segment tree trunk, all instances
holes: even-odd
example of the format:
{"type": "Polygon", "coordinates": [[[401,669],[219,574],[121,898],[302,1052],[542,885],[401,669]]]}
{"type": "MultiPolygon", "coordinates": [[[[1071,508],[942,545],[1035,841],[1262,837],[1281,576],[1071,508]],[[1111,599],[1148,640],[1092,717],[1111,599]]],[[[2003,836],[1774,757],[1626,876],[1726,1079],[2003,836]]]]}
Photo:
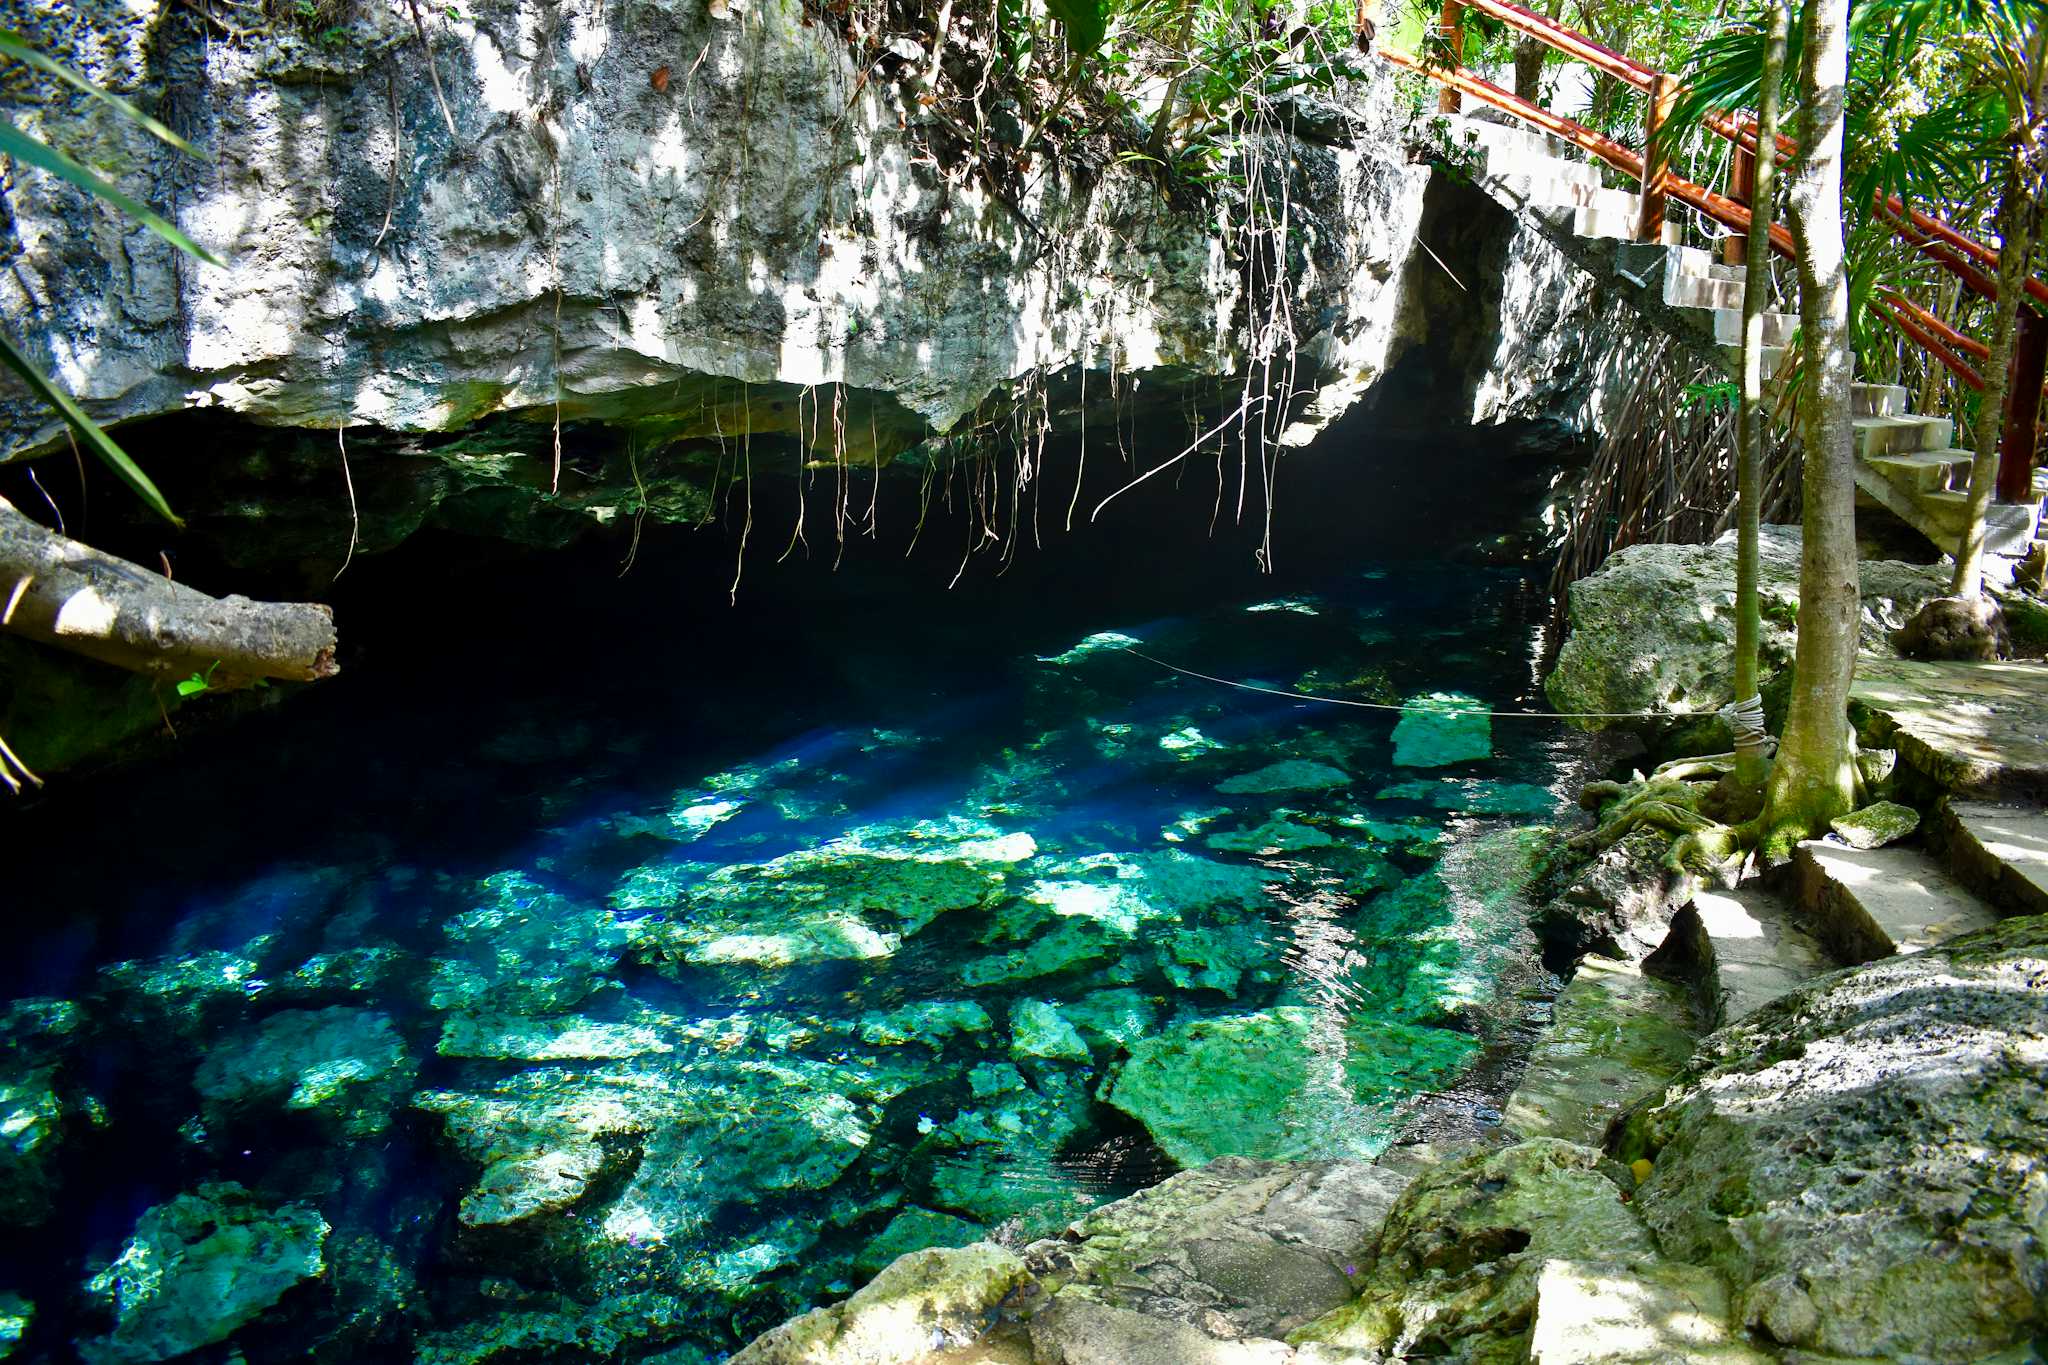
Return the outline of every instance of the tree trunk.
{"type": "Polygon", "coordinates": [[[1799,143],[1790,199],[1790,224],[1797,248],[1804,375],[1798,413],[1803,449],[1803,541],[1794,682],[1784,736],[1767,787],[1760,850],[1767,860],[1783,859],[1795,841],[1815,834],[1853,804],[1855,776],[1847,707],[1858,645],[1859,575],[1854,529],[1853,445],[1850,398],[1853,375],[1842,213],[1842,187],[1848,0],[1807,0],[1804,17],[1799,143]]]}
{"type": "Polygon", "coordinates": [[[1984,386],[1973,432],[1973,450],[1965,528],[1956,551],[1956,566],[1950,590],[1953,596],[1975,599],[1981,596],[1987,513],[1995,492],[2010,370],[2020,308],[2024,306],[2024,289],[2040,225],[2040,206],[2029,176],[2029,134],[2042,101],[2042,82],[2048,71],[2037,39],[2029,67],[2029,107],[2014,116],[2015,131],[2008,149],[1997,217],[2000,240],[1997,299],[1992,304],[1993,325],[1989,355],[1983,371],[1984,386]]]}
{"type": "Polygon", "coordinates": [[[216,689],[246,685],[260,679],[310,681],[335,675],[336,636],[330,609],[324,605],[262,603],[238,596],[217,599],[146,569],[46,530],[0,498],[0,628],[132,671],[172,679],[201,675],[216,689]]]}
{"type": "MultiPolygon", "coordinates": [[[[1737,429],[1738,532],[1736,582],[1735,741],[1736,778],[1745,788],[1761,787],[1765,776],[1764,736],[1747,701],[1759,695],[1760,604],[1759,600],[1761,467],[1770,424],[1762,385],[1763,317],[1769,305],[1772,251],[1770,243],[1776,156],[1767,153],[1756,158],[1752,178],[1743,309],[1742,390],[1737,429]]],[[[1758,148],[1775,148],[1779,118],[1778,109],[1789,24],[1787,0],[1769,0],[1765,57],[1758,107],[1758,148]]]]}

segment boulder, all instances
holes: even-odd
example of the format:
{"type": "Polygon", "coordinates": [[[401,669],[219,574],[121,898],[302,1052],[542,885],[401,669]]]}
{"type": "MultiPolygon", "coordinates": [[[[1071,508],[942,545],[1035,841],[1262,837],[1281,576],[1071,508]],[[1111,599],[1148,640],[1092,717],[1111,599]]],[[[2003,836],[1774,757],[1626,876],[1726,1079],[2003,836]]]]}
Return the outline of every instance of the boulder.
{"type": "Polygon", "coordinates": [[[1020,1000],[1011,1009],[1012,1052],[1014,1056],[1086,1063],[1090,1058],[1089,1048],[1076,1028],[1057,1008],[1043,1001],[1020,1000]]]}
{"type": "Polygon", "coordinates": [[[1394,1204],[1357,1298],[1295,1332],[1289,1339],[1404,1357],[1503,1360],[1522,1358],[1535,1314],[1539,1282],[1546,1263],[1560,1259],[1632,1259],[1657,1254],[1649,1232],[1627,1202],[1630,1174],[1595,1150],[1555,1139],[1542,1138],[1449,1161],[1413,1181],[1394,1204]]]}
{"type": "Polygon", "coordinates": [[[145,1211],[116,1259],[88,1281],[85,1292],[112,1316],[109,1333],[78,1344],[87,1365],[115,1365],[162,1361],[221,1341],[277,1303],[292,1287],[321,1275],[328,1223],[316,1210],[297,1204],[274,1206],[232,1182],[206,1185],[145,1211]]]}
{"type": "Polygon", "coordinates": [[[1030,1278],[1023,1261],[1014,1253],[985,1242],[955,1249],[934,1249],[907,1253],[843,1303],[812,1311],[762,1335],[732,1357],[728,1365],[913,1365],[932,1351],[973,1342],[992,1323],[997,1309],[1030,1278]]]}
{"type": "Polygon", "coordinates": [[[1543,905],[1534,917],[1534,926],[1546,942],[1573,957],[1591,950],[1640,962],[1664,943],[1674,911],[1692,895],[1693,881],[1685,875],[1669,871],[1663,864],[1672,842],[1671,836],[1656,829],[1640,829],[1623,836],[1578,870],[1560,894],[1543,905]]]}
{"type": "Polygon", "coordinates": [[[1354,1278],[1368,1259],[1382,1223],[1404,1185],[1403,1177],[1361,1161],[1263,1162],[1227,1156],[1090,1213],[1061,1240],[1036,1243],[1026,1249],[1027,1260],[1043,1282],[1060,1285],[1056,1304],[1084,1300],[1136,1311],[1152,1322],[1180,1322],[1215,1339],[1276,1338],[1350,1300],[1354,1278]]]}
{"type": "Polygon", "coordinates": [[[1891,638],[1901,657],[1919,660],[1993,661],[2011,656],[2012,643],[1999,602],[1987,595],[1975,597],[1939,597],[1926,602],[1891,638]]]}
{"type": "MultiPolygon", "coordinates": [[[[1710,713],[1733,700],[1735,538],[1732,530],[1709,545],[1637,545],[1615,552],[1597,572],[1569,586],[1568,637],[1545,687],[1552,704],[1562,712],[1678,715],[1710,713]]],[[[1903,625],[1924,602],[1947,594],[1947,582],[1939,567],[1868,560],[1861,565],[1863,649],[1890,655],[1889,633],[1903,625]]],[[[1762,611],[1761,662],[1767,676],[1792,662],[1801,540],[1796,527],[1762,527],[1759,588],[1762,611]]],[[[1577,723],[1594,730],[1630,725],[1627,720],[1592,715],[1577,723]]]]}
{"type": "Polygon", "coordinates": [[[1730,1281],[1741,1318],[1786,1346],[1835,1355],[1971,1360],[2028,1340],[2048,1326],[2041,1295],[2048,1278],[2042,1219],[2048,1200],[2048,1011],[2048,917],[2025,917],[1934,948],[1822,977],[1705,1039],[1687,1068],[1630,1115],[1617,1150],[1624,1159],[1653,1162],[1635,1204],[1668,1256],[1716,1268],[1730,1281]]]}
{"type": "Polygon", "coordinates": [[[863,1248],[855,1259],[855,1271],[862,1276],[871,1276],[904,1255],[932,1248],[962,1247],[985,1238],[986,1230],[978,1224],[927,1209],[912,1207],[905,1209],[889,1222],[886,1228],[863,1248]]]}

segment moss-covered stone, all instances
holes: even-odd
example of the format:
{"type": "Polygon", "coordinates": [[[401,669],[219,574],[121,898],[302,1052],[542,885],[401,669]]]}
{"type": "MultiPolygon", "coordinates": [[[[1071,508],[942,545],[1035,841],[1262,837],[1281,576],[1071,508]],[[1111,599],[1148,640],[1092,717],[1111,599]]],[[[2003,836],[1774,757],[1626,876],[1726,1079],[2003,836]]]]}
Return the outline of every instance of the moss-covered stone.
{"type": "Polygon", "coordinates": [[[1088,1046],[1074,1026],[1057,1008],[1043,1001],[1021,1000],[1012,1005],[1010,1020],[1012,1038],[1011,1047],[1014,1056],[1086,1063],[1090,1056],[1088,1046]]]}
{"type": "Polygon", "coordinates": [[[1289,1340],[1402,1356],[1446,1357],[1475,1361],[1525,1360],[1542,1268],[1554,1259],[1624,1259],[1657,1254],[1649,1233],[1625,1201],[1629,1174],[1591,1149],[1547,1138],[1457,1158],[1416,1179],[1395,1203],[1381,1234],[1380,1245],[1357,1299],[1296,1332],[1289,1340]]]}
{"type": "Polygon", "coordinates": [[[1216,791],[1225,795],[1327,790],[1350,785],[1350,774],[1329,764],[1301,759],[1290,759],[1217,783],[1216,791]]]}
{"type": "Polygon", "coordinates": [[[315,1210],[298,1204],[271,1205],[232,1182],[206,1185],[145,1211],[115,1261],[89,1279],[84,1291],[111,1317],[111,1331],[79,1344],[80,1355],[91,1365],[162,1361],[219,1342],[278,1302],[290,1288],[321,1274],[328,1223],[315,1210]]]}
{"type": "Polygon", "coordinates": [[[1865,850],[1877,848],[1908,837],[1918,830],[1920,815],[1913,808],[1889,801],[1879,801],[1830,821],[1830,829],[1852,848],[1865,850]]]}

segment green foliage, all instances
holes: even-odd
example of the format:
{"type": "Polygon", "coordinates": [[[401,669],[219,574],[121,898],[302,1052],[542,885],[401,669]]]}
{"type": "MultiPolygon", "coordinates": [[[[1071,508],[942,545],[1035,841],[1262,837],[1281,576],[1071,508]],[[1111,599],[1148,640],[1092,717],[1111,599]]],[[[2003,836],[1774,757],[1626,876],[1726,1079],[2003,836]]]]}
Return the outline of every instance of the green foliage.
{"type": "Polygon", "coordinates": [[[211,687],[213,675],[219,669],[219,661],[215,660],[203,673],[196,672],[176,684],[176,691],[179,697],[186,698],[205,692],[211,687]]]}
{"type": "MultiPolygon", "coordinates": [[[[0,115],[0,154],[58,177],[133,218],[179,250],[215,266],[223,264],[183,232],[58,149],[28,134],[7,118],[0,115]]],[[[19,376],[29,388],[56,411],[93,453],[160,515],[175,525],[182,525],[159,490],[134,461],[71,397],[56,386],[11,338],[0,336],[0,362],[19,376]]],[[[18,35],[0,30],[0,56],[18,61],[86,94],[183,154],[200,155],[191,145],[155,119],[94,86],[81,75],[28,47],[18,35]]]]}
{"type": "Polygon", "coordinates": [[[1732,412],[1740,402],[1740,388],[1733,380],[1687,383],[1680,396],[1680,409],[1687,410],[1703,406],[1708,412],[1732,412]]]}
{"type": "Polygon", "coordinates": [[[1110,7],[1106,0],[1047,0],[1047,7],[1063,28],[1070,51],[1077,57],[1084,57],[1095,52],[1101,45],[1106,34],[1110,15],[1110,7]]]}

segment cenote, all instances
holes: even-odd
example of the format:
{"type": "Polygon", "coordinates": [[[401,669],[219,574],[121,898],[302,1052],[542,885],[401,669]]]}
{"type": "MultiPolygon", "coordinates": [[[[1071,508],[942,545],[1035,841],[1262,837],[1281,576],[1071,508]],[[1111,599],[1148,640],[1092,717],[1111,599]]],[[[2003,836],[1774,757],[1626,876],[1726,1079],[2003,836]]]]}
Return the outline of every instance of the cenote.
{"type": "MultiPolygon", "coordinates": [[[[996,1236],[1018,1245],[1172,1172],[1220,1156],[1375,1156],[1413,1120],[1421,1096],[1451,1093],[1459,1122],[1497,1123],[1482,1089],[1457,1089],[1541,985],[1518,888],[1535,845],[1514,830],[1552,815],[1577,748],[1553,722],[1370,710],[1218,685],[1162,664],[1281,691],[1384,703],[1447,695],[1528,710],[1547,601],[1526,570],[1445,557],[1499,514],[1461,491],[1494,438],[1384,440],[1351,421],[1299,462],[1344,495],[1277,499],[1274,573],[1255,565],[1258,526],[1212,525],[1214,479],[1159,480],[1104,517],[953,577],[962,517],[936,504],[913,554],[919,481],[884,478],[874,540],[753,552],[732,605],[737,529],[649,529],[621,578],[622,535],[533,556],[446,534],[355,565],[333,591],[339,615],[365,621],[341,678],[28,813],[12,830],[9,1122],[30,1135],[7,1196],[43,1230],[0,1251],[0,1277],[39,1303],[31,1344],[136,1359],[108,1330],[117,1279],[147,1272],[148,1235],[235,1228],[233,1289],[279,1302],[234,1337],[240,1359],[720,1359],[758,1331],[850,1291],[902,1251],[996,1236]],[[293,1263],[318,1251],[326,1274],[294,1289],[293,1263]]],[[[809,511],[829,519],[829,479],[809,511]]]]}

